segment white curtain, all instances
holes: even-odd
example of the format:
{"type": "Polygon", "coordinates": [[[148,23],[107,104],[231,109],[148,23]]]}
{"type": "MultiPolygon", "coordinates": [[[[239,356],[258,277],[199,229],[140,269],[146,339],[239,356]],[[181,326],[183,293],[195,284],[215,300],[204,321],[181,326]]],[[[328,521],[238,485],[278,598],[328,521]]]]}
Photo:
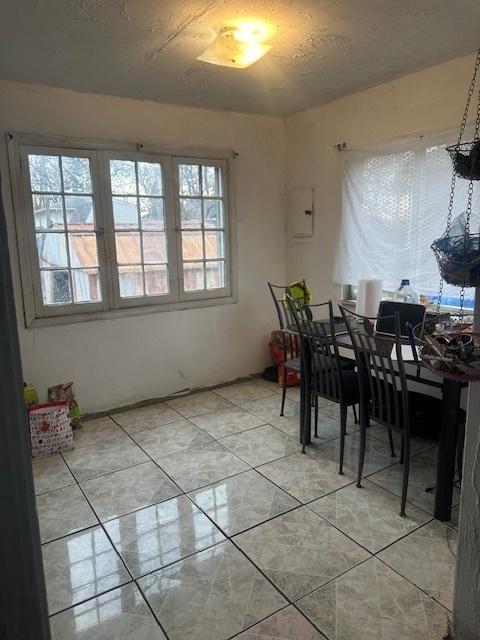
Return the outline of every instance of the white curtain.
{"type": "MultiPolygon", "coordinates": [[[[360,278],[382,277],[384,290],[395,291],[403,278],[408,278],[416,292],[434,297],[438,292],[440,276],[434,255],[430,247],[432,242],[445,232],[452,175],[452,165],[445,147],[455,141],[455,131],[431,138],[413,139],[371,150],[345,151],[342,218],[334,276],[336,283],[356,285],[360,278]]],[[[468,182],[457,177],[453,217],[466,210],[468,182]]],[[[472,232],[478,232],[480,219],[480,188],[475,184],[472,212],[472,232]]],[[[446,286],[444,290],[444,304],[455,304],[459,293],[456,287],[446,286]]],[[[474,292],[470,290],[466,297],[473,300],[474,292]]]]}

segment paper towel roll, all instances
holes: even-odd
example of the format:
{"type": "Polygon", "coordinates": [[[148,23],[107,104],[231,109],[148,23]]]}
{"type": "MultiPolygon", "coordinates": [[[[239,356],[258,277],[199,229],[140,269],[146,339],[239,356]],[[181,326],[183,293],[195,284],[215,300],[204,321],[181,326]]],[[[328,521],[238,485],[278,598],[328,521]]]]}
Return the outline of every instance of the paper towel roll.
{"type": "Polygon", "coordinates": [[[381,279],[374,278],[370,279],[361,279],[358,281],[358,285],[356,309],[356,313],[369,317],[374,317],[378,315],[379,304],[382,298],[383,288],[383,282],[381,279]]]}

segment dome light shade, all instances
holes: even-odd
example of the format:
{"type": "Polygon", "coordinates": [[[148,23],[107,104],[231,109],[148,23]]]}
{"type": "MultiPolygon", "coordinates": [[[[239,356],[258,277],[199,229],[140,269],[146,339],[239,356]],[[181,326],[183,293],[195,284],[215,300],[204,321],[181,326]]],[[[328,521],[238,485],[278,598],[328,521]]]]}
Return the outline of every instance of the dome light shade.
{"type": "Polygon", "coordinates": [[[245,23],[238,26],[231,27],[227,27],[221,31],[203,54],[196,59],[213,64],[237,68],[248,68],[263,56],[271,49],[271,45],[264,43],[268,36],[268,29],[262,25],[254,23],[245,23]]]}

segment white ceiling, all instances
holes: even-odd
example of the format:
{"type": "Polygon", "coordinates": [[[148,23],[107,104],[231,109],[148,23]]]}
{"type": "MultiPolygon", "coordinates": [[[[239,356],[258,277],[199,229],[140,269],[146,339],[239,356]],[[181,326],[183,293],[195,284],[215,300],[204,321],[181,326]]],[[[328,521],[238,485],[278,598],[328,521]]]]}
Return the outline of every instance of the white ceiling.
{"type": "Polygon", "coordinates": [[[473,51],[480,46],[480,1],[474,0],[190,0],[0,0],[0,78],[187,105],[282,115],[298,111],[473,51]],[[243,70],[213,66],[195,60],[213,39],[217,30],[240,17],[268,22],[275,30],[271,40],[274,49],[250,69],[243,70]]]}

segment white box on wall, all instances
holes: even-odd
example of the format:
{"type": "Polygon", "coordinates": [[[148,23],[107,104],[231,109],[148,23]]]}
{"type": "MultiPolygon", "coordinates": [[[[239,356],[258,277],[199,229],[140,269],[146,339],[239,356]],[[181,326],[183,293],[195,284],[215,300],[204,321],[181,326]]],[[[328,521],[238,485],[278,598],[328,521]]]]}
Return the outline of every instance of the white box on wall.
{"type": "Polygon", "coordinates": [[[289,237],[295,238],[308,237],[313,236],[314,224],[314,187],[303,187],[291,191],[289,196],[288,207],[288,223],[287,228],[289,237]]]}

